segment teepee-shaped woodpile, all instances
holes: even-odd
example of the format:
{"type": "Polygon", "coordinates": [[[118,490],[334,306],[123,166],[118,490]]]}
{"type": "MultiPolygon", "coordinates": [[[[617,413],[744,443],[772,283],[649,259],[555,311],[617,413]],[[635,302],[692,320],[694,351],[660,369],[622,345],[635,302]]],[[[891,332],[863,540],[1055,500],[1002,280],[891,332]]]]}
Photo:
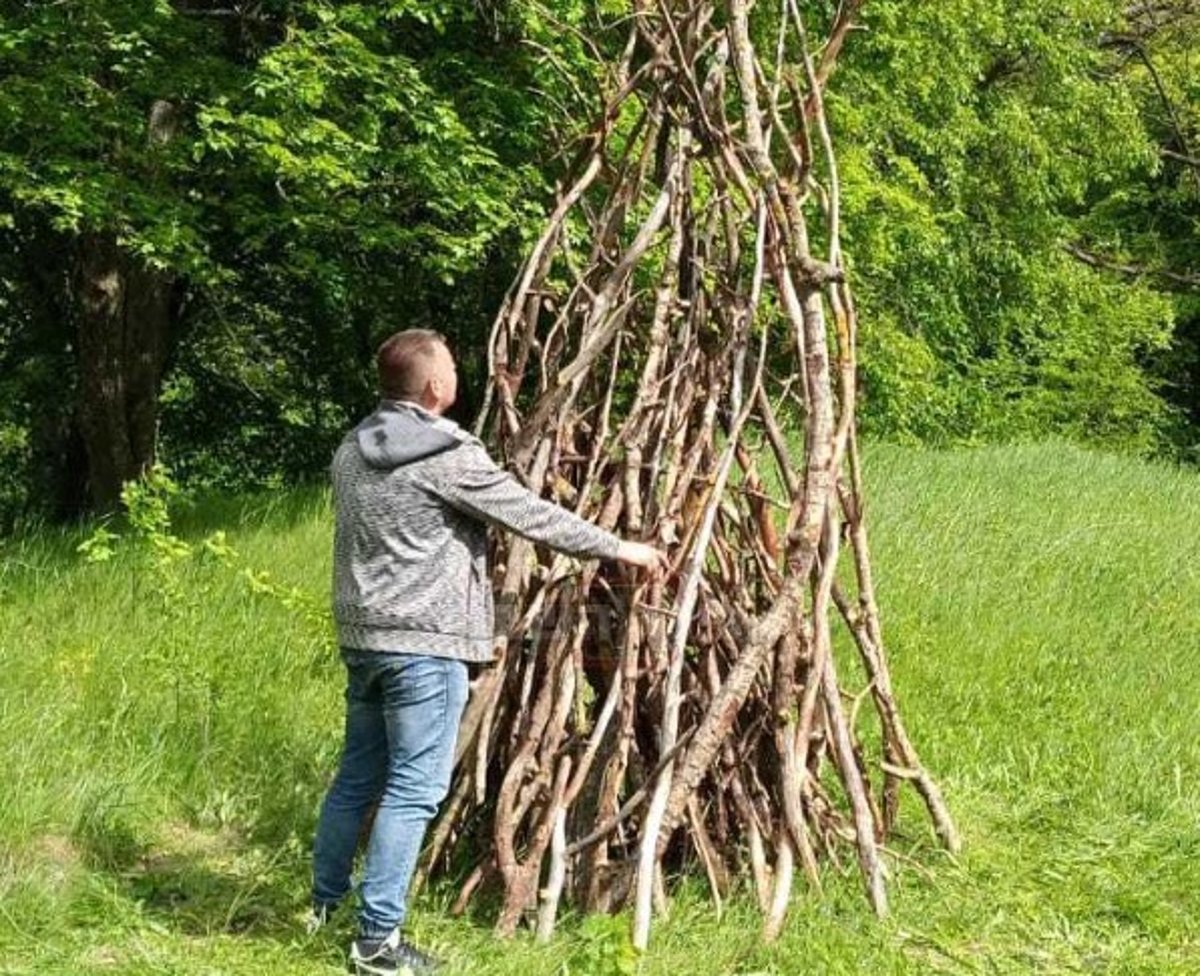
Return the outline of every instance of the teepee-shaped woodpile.
{"type": "Polygon", "coordinates": [[[653,909],[667,897],[663,871],[688,862],[705,872],[718,899],[738,872],[752,877],[771,939],[783,924],[797,862],[810,885],[818,887],[818,860],[853,851],[875,911],[887,911],[880,843],[891,827],[906,782],[922,797],[942,844],[955,850],[958,838],[937,787],[913,750],[893,696],[873,588],[855,431],[856,316],[839,241],[839,182],[822,94],[860,3],[846,0],[818,46],[809,39],[797,0],[750,11],[747,0],[686,3],[634,0],[629,38],[610,95],[496,321],[489,350],[492,381],[480,423],[525,483],[624,536],[655,541],[670,551],[675,572],[650,582],[609,563],[574,572],[568,561],[509,536],[496,556],[502,663],[479,677],[461,730],[456,778],[431,841],[427,866],[475,864],[463,883],[460,907],[484,884],[502,892],[497,930],[511,933],[523,914],[536,912],[539,934],[549,936],[563,898],[587,910],[635,909],[634,943],[645,946],[653,909]],[[835,662],[831,629],[845,626],[862,667],[835,662]],[[882,742],[859,742],[856,719],[872,708],[882,742]]]}

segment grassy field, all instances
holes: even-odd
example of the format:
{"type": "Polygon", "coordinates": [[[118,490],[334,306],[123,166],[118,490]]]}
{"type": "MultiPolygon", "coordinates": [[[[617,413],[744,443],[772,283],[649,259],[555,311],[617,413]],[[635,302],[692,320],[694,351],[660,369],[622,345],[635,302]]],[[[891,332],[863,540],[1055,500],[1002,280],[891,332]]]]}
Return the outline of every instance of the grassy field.
{"type": "MultiPolygon", "coordinates": [[[[1200,475],[1055,445],[942,453],[876,446],[868,455],[873,543],[897,690],[917,746],[941,780],[966,842],[954,862],[936,850],[918,804],[907,800],[890,863],[893,914],[881,924],[872,917],[853,877],[830,871],[823,900],[800,896],[779,944],[759,946],[757,913],[742,895],[717,919],[699,886],[685,887],[638,967],[644,974],[1200,973],[1200,475]]],[[[338,754],[341,670],[322,623],[331,533],[326,497],[312,490],[200,506],[181,515],[176,530],[194,543],[223,528],[237,557],[213,548],[165,573],[120,550],[107,562],[87,565],[74,551],[82,536],[45,531],[0,544],[0,974],[314,974],[344,972],[344,928],[307,940],[297,922],[306,898],[309,844],[318,800],[338,754]]],[[[465,974],[601,973],[613,930],[568,920],[551,946],[491,940],[486,917],[449,920],[436,890],[416,908],[415,931],[465,974]]]]}

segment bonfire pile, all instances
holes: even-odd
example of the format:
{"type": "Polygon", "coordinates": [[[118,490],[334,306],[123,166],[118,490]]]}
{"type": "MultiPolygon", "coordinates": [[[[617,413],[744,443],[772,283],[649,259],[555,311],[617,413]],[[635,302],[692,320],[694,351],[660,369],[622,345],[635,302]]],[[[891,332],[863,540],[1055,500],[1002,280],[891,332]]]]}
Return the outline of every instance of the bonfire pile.
{"type": "Polygon", "coordinates": [[[750,877],[764,913],[764,938],[779,934],[798,870],[819,889],[818,861],[856,859],[872,907],[887,911],[882,850],[906,783],[916,790],[943,845],[956,850],[958,837],[937,787],[914,751],[894,699],[873,587],[855,430],[856,318],[839,239],[839,181],[822,95],[861,2],[845,0],[818,44],[809,38],[796,0],[750,13],[746,0],[686,3],[635,0],[629,37],[599,120],[586,135],[554,208],[497,317],[490,341],[491,382],[479,425],[526,484],[622,536],[654,541],[671,554],[674,573],[654,581],[612,564],[577,565],[515,537],[504,538],[495,558],[501,662],[478,677],[460,735],[456,776],[430,844],[424,872],[453,870],[461,884],[460,911],[482,886],[499,893],[498,931],[509,934],[525,915],[549,938],[563,899],[588,912],[633,907],[635,944],[645,947],[652,913],[665,905],[669,878],[686,869],[705,872],[718,902],[738,876],[750,877]],[[849,652],[835,662],[834,629],[844,628],[849,652]],[[868,711],[876,713],[870,742],[855,731],[868,711]]]}

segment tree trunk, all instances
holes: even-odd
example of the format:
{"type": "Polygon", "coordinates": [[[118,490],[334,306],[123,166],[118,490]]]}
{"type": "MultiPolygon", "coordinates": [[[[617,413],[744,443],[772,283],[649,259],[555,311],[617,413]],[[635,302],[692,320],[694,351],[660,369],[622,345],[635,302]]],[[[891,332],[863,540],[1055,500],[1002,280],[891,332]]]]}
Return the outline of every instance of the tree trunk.
{"type": "Polygon", "coordinates": [[[148,267],[122,250],[111,234],[86,234],[80,243],[76,282],[77,304],[77,353],[79,376],[77,416],[87,455],[86,493],[92,509],[110,511],[119,503],[122,483],[141,476],[154,461],[159,388],[166,356],[171,321],[172,275],[148,267]]]}

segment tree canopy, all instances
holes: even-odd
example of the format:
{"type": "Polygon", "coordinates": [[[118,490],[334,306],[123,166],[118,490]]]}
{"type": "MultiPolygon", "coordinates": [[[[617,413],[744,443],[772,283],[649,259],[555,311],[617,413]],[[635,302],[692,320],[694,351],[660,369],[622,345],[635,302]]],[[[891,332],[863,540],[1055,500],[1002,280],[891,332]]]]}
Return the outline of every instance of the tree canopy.
{"type": "MultiPolygon", "coordinates": [[[[199,0],[79,0],[54,4],[3,0],[0,46],[0,511],[72,513],[112,502],[112,486],[159,454],[190,483],[240,487],[279,483],[321,472],[340,431],[371,403],[370,362],[376,342],[396,328],[427,324],[449,334],[477,390],[487,332],[523,248],[607,85],[623,3],[271,0],[237,6],[199,0]]],[[[1195,455],[1200,409],[1197,223],[1200,218],[1200,95],[1190,38],[1200,15],[1189,0],[1149,4],[957,0],[934,6],[872,0],[846,43],[828,108],[843,171],[845,245],[862,309],[863,428],[874,437],[953,442],[1057,435],[1125,450],[1195,455]]],[[[803,3],[814,23],[833,18],[835,4],[803,3]]]]}

